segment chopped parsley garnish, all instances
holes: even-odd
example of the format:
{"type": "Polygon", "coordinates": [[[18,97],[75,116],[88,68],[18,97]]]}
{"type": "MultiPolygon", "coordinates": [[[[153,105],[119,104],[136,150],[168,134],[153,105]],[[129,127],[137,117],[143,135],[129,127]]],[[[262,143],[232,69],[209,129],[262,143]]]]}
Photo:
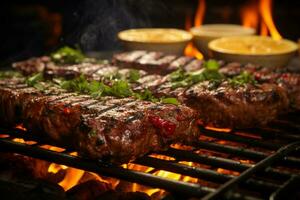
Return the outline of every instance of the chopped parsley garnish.
{"type": "Polygon", "coordinates": [[[118,81],[114,81],[108,92],[108,95],[119,97],[128,97],[133,95],[133,92],[130,87],[127,81],[123,80],[116,80],[118,81]]]}
{"type": "Polygon", "coordinates": [[[209,70],[213,70],[215,71],[219,70],[220,65],[219,64],[216,60],[211,59],[205,62],[204,63],[204,68],[209,70]]]}
{"type": "Polygon", "coordinates": [[[207,81],[213,81],[220,80],[224,79],[224,76],[218,71],[220,66],[218,62],[214,60],[208,60],[208,61],[204,63],[204,69],[198,70],[200,71],[190,72],[186,72],[182,69],[178,69],[178,70],[170,74],[170,79],[172,83],[172,88],[174,89],[180,87],[187,87],[200,82],[207,81]]]}
{"type": "Polygon", "coordinates": [[[170,98],[164,97],[159,99],[153,96],[150,90],[146,89],[143,92],[137,93],[132,90],[129,83],[125,80],[113,80],[111,85],[107,85],[102,82],[94,81],[89,81],[82,75],[76,79],[60,81],[59,84],[62,88],[69,91],[81,93],[88,94],[95,98],[99,98],[103,96],[113,96],[121,98],[128,97],[134,97],[138,99],[143,100],[154,102],[159,102],[167,104],[172,104],[177,105],[180,103],[174,98],[170,98]]]}
{"type": "Polygon", "coordinates": [[[129,77],[128,78],[129,82],[137,82],[138,79],[140,79],[140,74],[138,70],[130,70],[129,73],[129,77]]]}
{"type": "Polygon", "coordinates": [[[249,83],[252,84],[257,84],[257,82],[254,78],[249,72],[243,71],[242,73],[237,76],[233,77],[234,78],[229,79],[229,83],[233,86],[241,86],[249,83]]]}
{"type": "Polygon", "coordinates": [[[75,49],[66,46],[64,47],[63,47],[54,52],[50,55],[51,59],[56,63],[63,64],[77,64],[83,62],[85,58],[84,54],[79,50],[75,49]]]}
{"type": "Polygon", "coordinates": [[[8,78],[17,77],[21,77],[22,76],[19,72],[15,71],[0,71],[0,79],[8,78]]]}
{"type": "Polygon", "coordinates": [[[38,73],[33,75],[28,77],[25,81],[28,86],[33,86],[44,80],[43,74],[42,73],[38,73]]]}
{"type": "Polygon", "coordinates": [[[141,100],[145,100],[153,102],[158,102],[159,100],[158,98],[154,97],[152,93],[149,89],[145,89],[143,92],[137,93],[134,94],[135,97],[141,100]]]}
{"type": "Polygon", "coordinates": [[[161,102],[166,104],[170,104],[179,105],[179,102],[176,98],[164,97],[165,98],[161,98],[161,102]]]}

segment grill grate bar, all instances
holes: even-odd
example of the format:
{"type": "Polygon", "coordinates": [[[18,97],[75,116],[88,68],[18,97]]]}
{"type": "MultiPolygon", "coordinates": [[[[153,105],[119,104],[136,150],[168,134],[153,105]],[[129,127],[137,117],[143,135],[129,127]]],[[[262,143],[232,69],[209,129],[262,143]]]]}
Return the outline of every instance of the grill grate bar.
{"type": "MultiPolygon", "coordinates": [[[[186,160],[198,163],[205,164],[215,167],[227,169],[239,172],[241,172],[248,169],[254,165],[246,164],[244,164],[238,161],[233,160],[220,157],[210,156],[201,155],[191,152],[187,153],[186,151],[170,148],[170,149],[164,152],[160,152],[161,154],[174,157],[181,160],[186,160]]],[[[280,171],[275,169],[269,168],[263,173],[266,175],[271,177],[275,176],[282,179],[289,178],[292,174],[292,173],[280,171]]]]}
{"type": "MultiPolygon", "coordinates": [[[[243,157],[248,159],[259,160],[266,158],[269,154],[257,151],[251,150],[244,148],[237,147],[221,144],[223,145],[220,144],[209,142],[198,141],[192,145],[198,148],[202,148],[214,151],[216,151],[231,154],[236,156],[243,157]]],[[[284,161],[286,162],[282,163],[286,165],[299,166],[300,164],[300,159],[291,157],[285,157],[284,161]]]]}
{"type": "Polygon", "coordinates": [[[253,174],[269,166],[280,159],[282,159],[287,155],[295,151],[300,150],[300,142],[295,142],[279,149],[277,152],[261,161],[255,165],[255,166],[246,170],[238,177],[234,179],[232,179],[220,187],[216,192],[212,193],[210,193],[203,198],[203,200],[211,200],[220,199],[227,192],[235,186],[243,181],[250,178],[253,174]]]}
{"type": "MultiPolygon", "coordinates": [[[[154,158],[150,157],[143,157],[138,159],[133,163],[155,167],[156,169],[160,169],[170,171],[175,173],[179,173],[184,175],[191,176],[197,178],[204,179],[207,181],[215,182],[219,183],[223,183],[232,179],[236,177],[236,176],[217,173],[216,171],[207,169],[202,169],[181,164],[175,162],[171,162],[154,158]]],[[[272,191],[276,190],[280,187],[277,185],[259,181],[253,179],[249,179],[246,183],[245,186],[250,186],[258,190],[262,191],[268,189],[266,190],[272,191]]]]}
{"type": "Polygon", "coordinates": [[[43,149],[20,143],[10,141],[2,138],[0,141],[0,151],[11,151],[36,158],[59,164],[65,165],[76,168],[82,169],[102,175],[108,176],[125,180],[131,182],[135,182],[141,184],[145,184],[152,187],[158,187],[170,191],[181,194],[185,194],[191,196],[196,196],[200,197],[215,191],[215,189],[194,184],[185,182],[168,179],[157,176],[151,174],[122,168],[122,167],[111,164],[101,162],[97,162],[85,159],[78,157],[67,155],[69,154],[60,153],[45,149],[43,149]]]}
{"type": "Polygon", "coordinates": [[[179,173],[184,175],[191,176],[197,178],[205,179],[209,181],[220,183],[223,183],[235,177],[235,176],[230,175],[220,174],[216,172],[213,170],[206,169],[202,169],[195,167],[193,167],[174,162],[167,161],[150,157],[143,157],[134,161],[134,163],[154,167],[158,169],[161,169],[169,171],[176,173],[179,173]]]}
{"type": "MultiPolygon", "coordinates": [[[[279,188],[274,192],[271,194],[270,199],[270,200],[274,200],[285,199],[288,195],[289,197],[290,192],[294,192],[289,190],[291,190],[291,187],[293,191],[298,190],[300,182],[300,176],[298,175],[294,175],[279,188]]],[[[298,197],[295,196],[292,198],[297,199],[300,197],[300,193],[298,193],[298,197]]]]}
{"type": "Polygon", "coordinates": [[[201,128],[201,133],[207,136],[223,140],[226,140],[235,142],[242,143],[253,146],[258,147],[264,148],[272,150],[276,150],[283,146],[283,144],[272,143],[266,142],[259,140],[257,140],[250,138],[239,136],[241,135],[234,134],[234,132],[217,132],[210,130],[206,130],[208,129],[201,128]]]}
{"type": "Polygon", "coordinates": [[[162,154],[175,157],[181,160],[186,160],[209,165],[214,167],[218,167],[225,168],[231,170],[238,171],[242,171],[247,169],[252,166],[250,165],[241,163],[241,162],[236,161],[224,158],[218,157],[213,156],[201,155],[191,152],[187,153],[186,151],[174,149],[170,149],[165,152],[159,152],[162,154]]]}
{"type": "MultiPolygon", "coordinates": [[[[225,184],[217,189],[211,187],[201,186],[201,183],[194,184],[183,181],[184,179],[175,180],[157,176],[151,173],[136,171],[132,169],[125,169],[116,165],[99,161],[92,161],[80,157],[67,155],[74,150],[54,144],[50,141],[46,140],[42,140],[34,135],[22,130],[16,129],[0,129],[0,134],[6,134],[8,137],[0,139],[0,151],[10,151],[64,165],[81,169],[103,175],[125,180],[129,182],[134,182],[156,188],[164,189],[177,194],[182,194],[189,196],[201,197],[205,196],[214,198],[214,194],[218,195],[219,191],[221,196],[226,194],[227,190],[232,189],[230,199],[261,199],[252,194],[246,195],[241,191],[232,192],[237,184],[248,189],[246,190],[272,194],[276,197],[286,193],[287,188],[296,182],[290,178],[296,175],[290,171],[280,170],[271,167],[270,162],[263,166],[264,170],[255,170],[259,176],[249,177],[245,172],[252,171],[257,165],[282,151],[279,147],[283,146],[282,144],[269,142],[258,139],[261,137],[248,137],[249,131],[244,136],[234,132],[223,132],[205,129],[202,128],[203,135],[215,138],[218,140],[226,140],[244,144],[246,144],[246,147],[238,147],[200,140],[196,142],[186,150],[171,147],[167,151],[157,152],[159,154],[175,158],[175,160],[164,160],[148,156],[143,156],[132,163],[154,168],[155,171],[164,170],[182,175],[188,176],[219,185],[225,184]],[[259,163],[256,164],[249,164],[229,159],[232,156],[245,158],[259,163]],[[240,175],[229,175],[219,172],[216,168],[226,169],[242,173],[240,175]],[[42,148],[42,145],[53,146],[63,148],[62,152],[57,152],[42,148]],[[23,138],[24,140],[39,141],[32,144],[25,144],[12,140],[16,138],[23,138]],[[217,156],[211,156],[211,154],[200,154],[195,152],[199,150],[210,151],[215,152],[217,156]],[[194,162],[195,166],[189,166],[179,161],[194,162]],[[206,169],[200,166],[203,164],[213,168],[206,169]],[[217,153],[225,154],[229,154],[227,159],[217,153]],[[221,189],[228,184],[233,184],[227,189],[221,189]],[[249,149],[248,146],[254,147],[255,150],[249,149]],[[286,182],[281,186],[279,182],[286,182]],[[239,177],[244,177],[241,181],[239,177]],[[278,149],[280,150],[274,153],[278,149]],[[200,164],[198,168],[197,164],[200,164]]],[[[298,168],[300,163],[300,159],[286,154],[277,158],[278,162],[284,166],[292,166],[298,168]]],[[[262,133],[254,133],[254,135],[262,136],[262,133]]],[[[284,141],[287,145],[289,140],[284,141]]]]}

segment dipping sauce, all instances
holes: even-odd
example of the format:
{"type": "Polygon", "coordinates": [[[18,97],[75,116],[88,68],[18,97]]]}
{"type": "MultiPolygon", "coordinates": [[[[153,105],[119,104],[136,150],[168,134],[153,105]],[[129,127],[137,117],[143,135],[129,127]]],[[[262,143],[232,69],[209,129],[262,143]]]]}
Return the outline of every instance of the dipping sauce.
{"type": "Polygon", "coordinates": [[[183,41],[188,41],[192,39],[192,35],[189,33],[183,30],[175,29],[170,29],[164,28],[166,29],[154,28],[148,28],[146,29],[132,29],[123,31],[118,34],[118,36],[121,40],[130,41],[140,42],[163,43],[169,43],[183,41]]]}
{"type": "Polygon", "coordinates": [[[232,37],[221,38],[213,41],[209,43],[209,48],[215,51],[226,53],[230,53],[248,55],[270,55],[288,53],[297,50],[298,46],[293,42],[285,39],[279,40],[275,40],[269,37],[259,36],[238,36],[232,37]]]}

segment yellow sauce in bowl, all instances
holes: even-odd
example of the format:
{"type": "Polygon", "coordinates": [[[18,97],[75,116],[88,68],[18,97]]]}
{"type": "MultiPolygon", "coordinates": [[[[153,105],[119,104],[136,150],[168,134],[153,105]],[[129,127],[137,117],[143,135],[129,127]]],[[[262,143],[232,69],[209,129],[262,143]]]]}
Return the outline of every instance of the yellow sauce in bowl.
{"type": "Polygon", "coordinates": [[[119,39],[126,41],[136,42],[149,43],[170,43],[177,42],[188,41],[192,39],[192,35],[189,33],[183,30],[175,29],[170,29],[164,28],[166,29],[154,28],[149,28],[145,29],[132,29],[123,31],[118,34],[119,39]]]}
{"type": "Polygon", "coordinates": [[[293,42],[285,39],[281,40],[274,40],[270,37],[256,36],[240,36],[238,37],[229,37],[217,39],[209,43],[209,47],[210,49],[218,52],[227,53],[247,55],[269,55],[289,53],[297,50],[298,46],[293,42]]]}

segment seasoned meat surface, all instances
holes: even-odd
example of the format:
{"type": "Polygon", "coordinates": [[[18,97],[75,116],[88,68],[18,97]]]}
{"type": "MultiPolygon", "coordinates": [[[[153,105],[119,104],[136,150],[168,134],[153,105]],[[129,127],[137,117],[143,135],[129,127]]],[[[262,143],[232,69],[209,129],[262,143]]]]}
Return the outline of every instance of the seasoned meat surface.
{"type": "MultiPolygon", "coordinates": [[[[268,122],[276,118],[278,114],[286,111],[289,103],[286,88],[282,87],[276,83],[272,82],[262,82],[262,84],[250,84],[233,86],[224,80],[221,84],[214,85],[209,82],[205,82],[186,87],[173,88],[172,84],[169,80],[168,75],[160,75],[167,72],[172,71],[181,67],[186,71],[194,71],[203,69],[203,62],[186,56],[173,56],[155,52],[137,51],[126,52],[115,55],[114,60],[115,65],[76,64],[65,67],[54,66],[45,68],[44,73],[53,75],[51,76],[68,77],[70,73],[76,76],[83,74],[93,80],[107,81],[107,77],[110,77],[117,73],[120,74],[123,69],[123,74],[129,73],[130,70],[121,68],[118,65],[125,67],[132,67],[139,70],[140,77],[135,83],[131,83],[132,89],[137,92],[142,92],[147,89],[151,91],[154,96],[158,98],[165,97],[174,97],[178,99],[181,104],[188,106],[197,112],[199,121],[203,124],[217,127],[246,128],[265,125],[268,122]],[[163,60],[165,66],[157,64],[159,60],[163,60]],[[151,70],[149,74],[149,69],[158,69],[154,74],[151,70]],[[147,67],[147,63],[156,67],[151,66],[147,67]],[[140,63],[135,62],[139,59],[140,63]],[[169,69],[163,72],[161,70],[169,69]]],[[[240,64],[231,64],[231,72],[225,75],[231,77],[241,74],[240,64]]],[[[257,66],[248,65],[248,70],[256,70],[257,66]]],[[[225,66],[219,70],[225,74],[224,70],[229,66],[225,66]]]]}
{"type": "Polygon", "coordinates": [[[22,122],[26,128],[38,136],[51,138],[54,142],[65,145],[69,145],[80,153],[94,159],[107,159],[111,161],[120,163],[127,162],[143,155],[151,151],[162,150],[168,147],[171,142],[190,142],[196,140],[200,134],[196,123],[196,113],[191,109],[185,106],[179,106],[163,104],[137,100],[130,98],[119,99],[112,97],[104,97],[100,100],[96,100],[86,95],[79,95],[75,93],[70,93],[58,88],[50,86],[42,92],[26,85],[19,79],[7,79],[0,81],[0,119],[4,121],[7,125],[11,125],[22,122]]]}
{"type": "Polygon", "coordinates": [[[275,84],[282,88],[282,90],[286,91],[287,94],[290,101],[290,109],[293,109],[300,110],[300,74],[298,73],[294,73],[286,71],[280,68],[279,69],[273,68],[265,68],[260,66],[250,65],[246,65],[244,66],[238,63],[232,63],[225,65],[220,71],[220,72],[229,77],[240,74],[242,71],[246,71],[254,76],[256,80],[260,83],[266,83],[275,84]]]}
{"type": "Polygon", "coordinates": [[[134,68],[143,70],[151,74],[157,74],[164,75],[176,70],[181,67],[188,71],[194,71],[202,68],[203,62],[187,56],[167,55],[163,53],[159,52],[135,51],[131,51],[129,52],[125,52],[114,55],[112,62],[116,65],[120,67],[130,68],[134,68]]]}

